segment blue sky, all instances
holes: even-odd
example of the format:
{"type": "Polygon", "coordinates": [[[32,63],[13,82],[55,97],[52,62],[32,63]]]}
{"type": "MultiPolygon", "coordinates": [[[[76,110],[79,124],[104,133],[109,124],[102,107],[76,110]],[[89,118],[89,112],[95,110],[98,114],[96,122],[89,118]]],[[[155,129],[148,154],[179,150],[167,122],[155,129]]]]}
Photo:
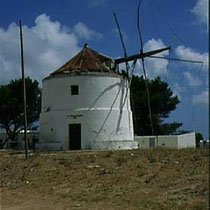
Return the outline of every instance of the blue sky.
{"type": "MultiPolygon", "coordinates": [[[[40,81],[51,72],[59,67],[83,47],[84,43],[88,43],[90,47],[104,54],[114,57],[123,56],[123,51],[117,31],[113,16],[113,12],[117,13],[118,18],[123,34],[128,54],[135,54],[139,51],[140,47],[136,24],[136,13],[138,0],[117,0],[113,1],[109,0],[65,0],[61,1],[55,0],[39,0],[33,1],[23,0],[19,1],[13,0],[1,0],[0,15],[0,83],[5,84],[10,80],[21,76],[20,64],[19,31],[18,24],[21,17],[23,24],[24,47],[25,59],[25,70],[27,75],[40,81]]],[[[207,61],[208,57],[207,10],[208,0],[142,0],[140,18],[144,47],[145,51],[159,48],[171,45],[172,49],[171,53],[165,52],[161,56],[169,56],[183,59],[198,60],[203,61],[205,65],[170,62],[166,60],[150,59],[146,59],[146,66],[148,77],[152,78],[159,76],[164,80],[168,82],[173,92],[179,96],[181,102],[167,121],[178,121],[183,123],[183,129],[201,132],[206,139],[208,134],[208,69],[207,61]]],[[[135,72],[137,74],[142,74],[141,66],[138,62],[135,72]]]]}

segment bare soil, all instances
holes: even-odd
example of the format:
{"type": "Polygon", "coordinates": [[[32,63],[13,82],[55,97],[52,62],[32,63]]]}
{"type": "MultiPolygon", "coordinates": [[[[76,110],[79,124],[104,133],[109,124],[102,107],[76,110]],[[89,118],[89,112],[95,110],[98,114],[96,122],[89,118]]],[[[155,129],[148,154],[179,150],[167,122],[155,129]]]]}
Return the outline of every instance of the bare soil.
{"type": "Polygon", "coordinates": [[[150,150],[104,151],[76,151],[45,153],[30,152],[28,160],[24,160],[24,155],[22,151],[0,151],[1,165],[0,171],[1,183],[1,210],[43,210],[84,209],[155,209],[208,209],[209,186],[208,182],[209,172],[209,153],[208,149],[183,149],[179,150],[171,149],[158,148],[150,150]]]}

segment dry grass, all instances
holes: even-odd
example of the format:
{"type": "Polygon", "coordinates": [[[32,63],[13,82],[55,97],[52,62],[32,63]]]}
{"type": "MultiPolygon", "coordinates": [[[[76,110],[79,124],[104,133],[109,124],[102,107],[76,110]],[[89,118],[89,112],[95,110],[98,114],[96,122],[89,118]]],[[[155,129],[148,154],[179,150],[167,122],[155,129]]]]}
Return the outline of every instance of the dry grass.
{"type": "Polygon", "coordinates": [[[57,210],[62,209],[208,209],[208,197],[209,193],[208,184],[208,167],[209,157],[208,149],[185,149],[179,150],[160,148],[150,150],[114,151],[86,151],[47,153],[30,153],[30,158],[25,162],[23,153],[15,153],[15,151],[0,151],[1,165],[0,175],[1,177],[1,202],[2,210],[19,209],[53,209],[57,210]]]}

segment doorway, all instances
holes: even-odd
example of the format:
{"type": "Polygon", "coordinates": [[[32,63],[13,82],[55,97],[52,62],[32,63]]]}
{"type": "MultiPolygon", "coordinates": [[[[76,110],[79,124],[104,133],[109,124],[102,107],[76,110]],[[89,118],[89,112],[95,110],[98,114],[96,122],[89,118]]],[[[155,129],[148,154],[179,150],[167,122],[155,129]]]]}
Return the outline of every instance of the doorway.
{"type": "Polygon", "coordinates": [[[149,138],[149,146],[150,148],[154,148],[155,146],[155,138],[149,138]]]}
{"type": "Polygon", "coordinates": [[[69,149],[72,150],[80,150],[81,148],[81,124],[69,124],[69,149]]]}

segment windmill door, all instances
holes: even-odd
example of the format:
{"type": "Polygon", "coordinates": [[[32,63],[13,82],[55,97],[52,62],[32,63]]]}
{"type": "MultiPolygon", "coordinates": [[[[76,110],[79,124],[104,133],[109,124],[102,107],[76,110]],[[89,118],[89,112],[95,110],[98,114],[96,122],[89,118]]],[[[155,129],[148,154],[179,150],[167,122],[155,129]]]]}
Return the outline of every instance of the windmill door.
{"type": "Polygon", "coordinates": [[[69,149],[72,150],[80,150],[81,148],[81,124],[69,124],[69,149]]]}

